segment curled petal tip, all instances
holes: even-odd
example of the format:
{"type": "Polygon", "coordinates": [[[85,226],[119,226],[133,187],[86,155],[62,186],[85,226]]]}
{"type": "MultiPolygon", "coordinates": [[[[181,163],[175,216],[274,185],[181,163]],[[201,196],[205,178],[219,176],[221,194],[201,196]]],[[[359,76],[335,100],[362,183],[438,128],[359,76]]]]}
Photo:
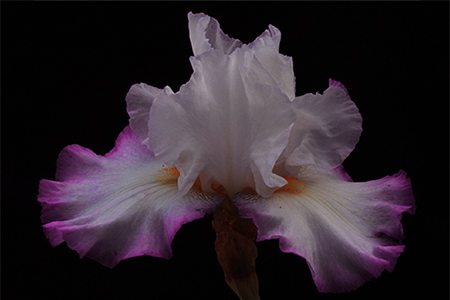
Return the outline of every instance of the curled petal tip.
{"type": "Polygon", "coordinates": [[[330,78],[329,81],[329,86],[332,87],[336,87],[340,88],[346,92],[347,94],[348,92],[346,88],[341,82],[334,80],[330,78]]]}

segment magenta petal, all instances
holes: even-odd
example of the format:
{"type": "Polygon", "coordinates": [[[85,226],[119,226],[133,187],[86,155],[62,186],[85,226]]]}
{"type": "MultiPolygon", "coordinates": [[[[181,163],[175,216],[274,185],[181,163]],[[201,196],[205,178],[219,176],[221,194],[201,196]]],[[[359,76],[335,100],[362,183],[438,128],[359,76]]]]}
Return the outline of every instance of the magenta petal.
{"type": "Polygon", "coordinates": [[[119,261],[131,257],[145,255],[167,258],[171,256],[171,242],[178,229],[184,224],[201,217],[215,205],[215,200],[207,196],[190,193],[183,197],[179,196],[176,184],[162,183],[157,180],[162,164],[154,160],[151,152],[140,141],[129,128],[126,128],[119,137],[113,150],[104,156],[97,155],[88,149],[78,146],[68,146],[62,151],[58,160],[57,175],[59,181],[41,180],[38,200],[42,203],[42,219],[44,230],[52,245],[56,246],[64,241],[82,257],[86,255],[109,267],[116,265],[119,261]]]}
{"type": "Polygon", "coordinates": [[[331,79],[329,79],[329,87],[336,87],[341,88],[344,92],[348,94],[348,92],[346,88],[341,82],[331,79]]]}
{"type": "Polygon", "coordinates": [[[399,256],[405,247],[400,243],[403,237],[401,218],[403,212],[414,213],[414,201],[409,180],[403,171],[395,175],[364,183],[350,182],[328,175],[317,175],[302,179],[304,183],[304,190],[297,194],[277,191],[271,199],[241,197],[236,200],[244,217],[251,217],[258,228],[258,240],[279,238],[281,251],[294,253],[305,258],[312,272],[314,280],[320,292],[342,292],[355,289],[371,278],[380,276],[383,270],[392,271],[399,256]]]}

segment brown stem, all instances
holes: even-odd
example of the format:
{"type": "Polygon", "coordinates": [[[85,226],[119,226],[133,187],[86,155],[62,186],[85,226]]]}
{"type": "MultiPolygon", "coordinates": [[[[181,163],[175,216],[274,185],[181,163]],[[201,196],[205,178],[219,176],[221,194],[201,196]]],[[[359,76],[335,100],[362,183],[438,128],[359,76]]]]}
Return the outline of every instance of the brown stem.
{"type": "Polygon", "coordinates": [[[233,290],[238,295],[241,300],[255,300],[259,299],[259,289],[258,280],[255,269],[255,262],[257,255],[257,251],[255,243],[257,233],[257,229],[251,219],[244,219],[240,217],[238,209],[228,197],[214,212],[214,216],[213,227],[216,232],[215,248],[219,262],[224,272],[226,282],[233,290]]]}

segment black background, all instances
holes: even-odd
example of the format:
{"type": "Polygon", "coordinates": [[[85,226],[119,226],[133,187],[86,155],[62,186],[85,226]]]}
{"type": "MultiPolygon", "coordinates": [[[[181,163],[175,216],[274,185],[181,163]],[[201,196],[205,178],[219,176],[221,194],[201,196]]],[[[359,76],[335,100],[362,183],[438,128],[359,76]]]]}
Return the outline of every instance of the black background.
{"type": "Polygon", "coordinates": [[[52,249],[42,232],[39,219],[40,207],[36,200],[38,181],[42,178],[53,179],[57,154],[66,144],[80,144],[102,154],[111,149],[118,134],[128,123],[124,98],[131,84],[143,82],[159,87],[170,85],[175,91],[190,78],[191,70],[188,59],[191,54],[187,23],[187,12],[204,12],[218,19],[226,33],[249,43],[272,23],[282,31],[281,52],[293,57],[297,84],[297,95],[324,90],[330,77],[343,82],[361,111],[364,131],[357,147],[344,164],[356,181],[375,179],[404,169],[410,175],[417,203],[417,215],[404,217],[406,249],[392,274],[387,272],[352,293],[336,295],[318,294],[303,258],[278,251],[278,241],[260,242],[257,264],[262,299],[374,299],[398,297],[426,296],[430,299],[448,299],[449,235],[448,228],[448,153],[448,79],[448,3],[442,3],[202,3],[2,3],[2,270],[2,299],[199,299],[236,299],[225,283],[214,253],[214,233],[207,218],[183,226],[174,239],[172,260],[144,257],[125,260],[112,270],[88,259],[81,259],[64,244],[52,249]]]}

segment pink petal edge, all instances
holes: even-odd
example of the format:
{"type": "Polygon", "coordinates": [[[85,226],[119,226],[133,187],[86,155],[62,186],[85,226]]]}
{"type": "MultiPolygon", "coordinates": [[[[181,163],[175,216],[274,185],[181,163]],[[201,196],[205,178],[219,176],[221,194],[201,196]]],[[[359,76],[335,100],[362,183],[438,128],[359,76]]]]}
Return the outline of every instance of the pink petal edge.
{"type": "Polygon", "coordinates": [[[59,157],[57,167],[58,182],[44,179],[40,181],[38,200],[42,206],[42,219],[44,231],[53,247],[65,241],[69,247],[79,253],[80,257],[87,256],[109,267],[113,267],[122,260],[131,257],[145,255],[168,258],[172,255],[170,244],[179,228],[184,224],[204,216],[217,202],[204,196],[200,200],[192,194],[182,197],[178,197],[176,186],[172,187],[141,184],[143,178],[151,178],[153,171],[162,167],[130,129],[126,128],[119,136],[113,149],[104,156],[97,155],[88,149],[74,144],[63,149],[59,157]],[[140,181],[130,181],[130,178],[136,178],[140,181]]]}

